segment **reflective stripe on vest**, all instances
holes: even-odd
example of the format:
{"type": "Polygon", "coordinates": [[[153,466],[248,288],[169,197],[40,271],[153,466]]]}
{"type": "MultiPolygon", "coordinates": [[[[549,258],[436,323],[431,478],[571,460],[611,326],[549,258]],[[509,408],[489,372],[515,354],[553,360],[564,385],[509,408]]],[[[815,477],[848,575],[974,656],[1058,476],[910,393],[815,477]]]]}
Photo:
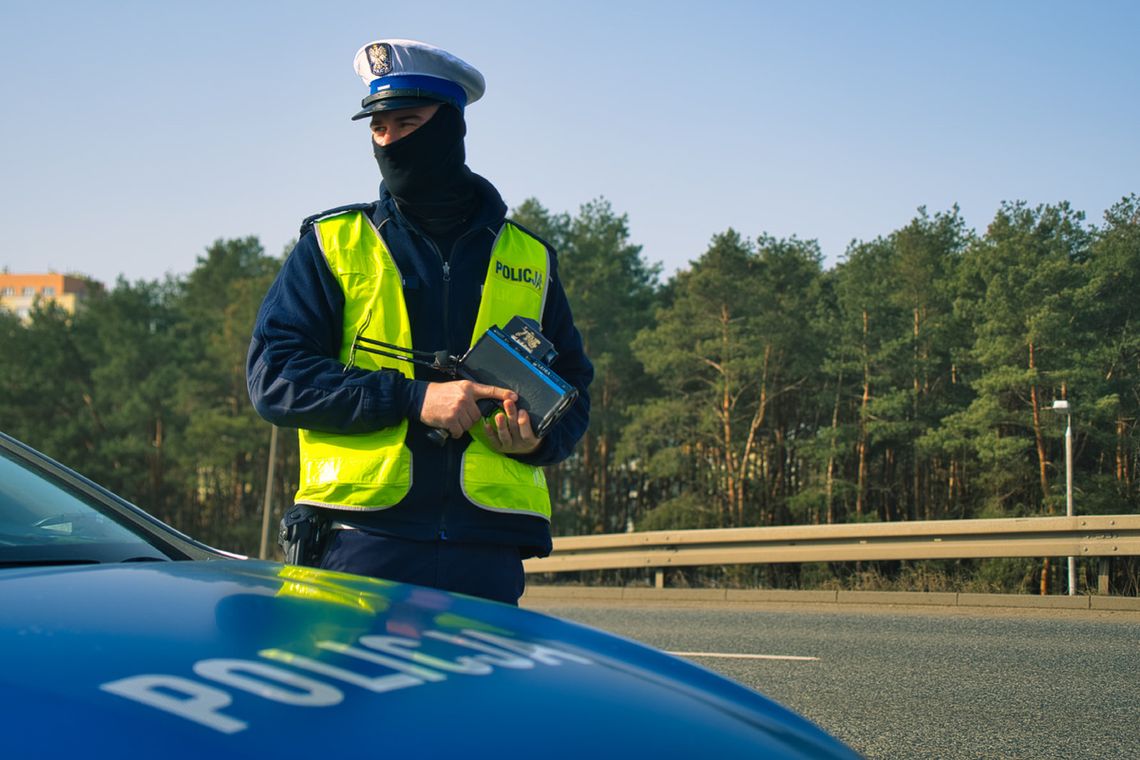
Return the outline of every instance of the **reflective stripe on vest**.
{"type": "MultiPolygon", "coordinates": [[[[548,286],[550,263],[546,246],[514,225],[505,222],[494,244],[485,280],[478,314],[471,339],[471,345],[492,326],[502,327],[516,315],[531,318],[541,323],[548,286]]],[[[466,498],[481,508],[499,512],[530,514],[550,520],[551,502],[544,473],[541,468],[525,464],[495,451],[489,447],[481,422],[477,422],[469,432],[473,440],[464,452],[461,470],[461,485],[466,498]]]]}
{"type": "MultiPolygon", "coordinates": [[[[358,336],[406,347],[412,345],[411,327],[403,294],[403,280],[396,264],[367,215],[357,211],[320,220],[315,226],[319,245],[345,296],[342,341],[338,357],[342,363],[366,370],[395,369],[411,380],[414,375],[412,364],[365,352],[352,351],[358,336]]],[[[362,434],[337,434],[300,430],[300,482],[295,502],[346,509],[375,509],[393,506],[406,496],[412,483],[412,456],[405,443],[408,422],[405,418],[397,425],[362,434]]]]}
{"type": "MultiPolygon", "coordinates": [[[[411,364],[352,349],[358,335],[399,346],[413,347],[401,276],[390,253],[368,217],[357,210],[318,221],[315,226],[322,250],[346,297],[340,361],[364,369],[395,368],[411,379],[414,374],[411,364]]],[[[301,480],[296,502],[347,509],[381,509],[395,505],[407,495],[412,479],[411,452],[404,443],[409,423],[405,420],[398,425],[367,434],[347,435],[301,431],[301,480]]],[[[541,321],[548,286],[549,262],[546,246],[510,223],[504,223],[493,247],[471,343],[492,325],[502,326],[517,314],[541,321]]],[[[481,422],[477,422],[469,432],[473,439],[464,453],[460,484],[467,498],[481,508],[500,512],[530,514],[550,520],[550,500],[543,471],[495,452],[486,445],[481,422]]]]}

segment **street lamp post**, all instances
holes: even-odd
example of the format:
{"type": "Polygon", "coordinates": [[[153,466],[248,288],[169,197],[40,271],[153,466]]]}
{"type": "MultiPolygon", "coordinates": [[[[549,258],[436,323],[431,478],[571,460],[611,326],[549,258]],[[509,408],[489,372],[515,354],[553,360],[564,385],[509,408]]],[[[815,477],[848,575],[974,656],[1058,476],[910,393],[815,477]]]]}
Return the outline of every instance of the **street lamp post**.
{"type": "MultiPolygon", "coordinates": [[[[1072,438],[1071,409],[1067,399],[1055,399],[1052,406],[1053,411],[1066,413],[1065,446],[1066,474],[1066,516],[1073,517],[1072,465],[1072,438]]],[[[1075,558],[1071,556],[1067,558],[1068,564],[1068,595],[1075,595],[1076,585],[1075,558]]]]}
{"type": "Polygon", "coordinates": [[[259,558],[265,560],[268,556],[268,549],[270,542],[270,531],[273,496],[273,480],[277,448],[278,434],[278,427],[274,424],[271,428],[270,445],[266,479],[266,484],[263,505],[261,540],[259,552],[259,558]]]}

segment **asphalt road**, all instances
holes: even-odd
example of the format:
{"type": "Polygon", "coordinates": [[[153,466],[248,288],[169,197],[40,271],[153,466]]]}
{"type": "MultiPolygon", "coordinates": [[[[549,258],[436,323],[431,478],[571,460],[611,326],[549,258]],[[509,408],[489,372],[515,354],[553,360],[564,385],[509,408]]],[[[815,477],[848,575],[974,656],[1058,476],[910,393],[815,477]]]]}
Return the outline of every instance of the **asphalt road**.
{"type": "Polygon", "coordinates": [[[870,758],[1140,758],[1140,613],[853,607],[786,605],[736,607],[699,605],[535,600],[524,606],[626,636],[670,652],[759,655],[818,659],[754,659],[685,655],[689,659],[743,683],[800,712],[870,758]]]}

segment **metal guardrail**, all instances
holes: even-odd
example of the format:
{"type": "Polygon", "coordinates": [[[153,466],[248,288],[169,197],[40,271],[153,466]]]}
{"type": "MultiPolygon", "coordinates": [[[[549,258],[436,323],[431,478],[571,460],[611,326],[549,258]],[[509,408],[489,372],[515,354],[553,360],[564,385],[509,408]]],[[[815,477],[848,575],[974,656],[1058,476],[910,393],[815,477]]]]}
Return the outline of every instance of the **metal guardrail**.
{"type": "Polygon", "coordinates": [[[589,570],[644,568],[657,570],[657,587],[663,587],[663,570],[670,567],[747,564],[888,560],[925,560],[1024,557],[1100,557],[1100,593],[1108,593],[1108,561],[1114,556],[1140,556],[1140,515],[1100,515],[1092,516],[1035,517],[980,520],[954,520],[675,531],[656,531],[555,538],[553,552],[549,557],[525,560],[526,573],[553,573],[589,570]]]}

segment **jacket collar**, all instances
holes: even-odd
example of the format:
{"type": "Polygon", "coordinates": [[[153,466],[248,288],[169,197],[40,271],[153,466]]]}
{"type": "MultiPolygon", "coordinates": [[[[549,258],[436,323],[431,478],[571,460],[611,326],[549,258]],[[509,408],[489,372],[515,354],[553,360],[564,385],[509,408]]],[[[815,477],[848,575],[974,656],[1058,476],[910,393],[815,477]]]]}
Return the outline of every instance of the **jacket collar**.
{"type": "MultiPolygon", "coordinates": [[[[471,173],[480,199],[480,209],[468,224],[466,229],[472,229],[484,226],[497,230],[505,220],[507,207],[498,191],[488,180],[477,174],[471,173]]],[[[422,236],[422,231],[402,213],[393,197],[381,181],[376,219],[377,225],[385,217],[395,219],[401,225],[414,231],[422,236]]]]}

